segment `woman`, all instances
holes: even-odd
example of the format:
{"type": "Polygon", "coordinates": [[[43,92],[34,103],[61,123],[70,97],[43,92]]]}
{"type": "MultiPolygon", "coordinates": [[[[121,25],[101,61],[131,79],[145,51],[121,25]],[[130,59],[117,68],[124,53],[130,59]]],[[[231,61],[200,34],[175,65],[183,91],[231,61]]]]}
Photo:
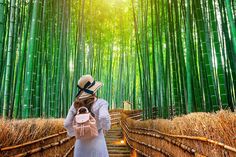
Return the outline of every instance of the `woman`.
{"type": "Polygon", "coordinates": [[[98,135],[97,137],[90,139],[87,140],[77,139],[75,143],[74,153],[74,157],[109,157],[106,144],[103,131],[104,132],[105,132],[109,130],[111,125],[109,112],[108,111],[108,102],[102,99],[98,99],[95,94],[98,89],[102,86],[101,82],[94,81],[94,80],[91,75],[84,75],[79,79],[77,87],[79,88],[79,91],[75,99],[68,112],[68,114],[64,122],[64,126],[67,130],[68,135],[71,136],[75,136],[75,133],[73,127],[73,121],[76,114],[78,108],[83,106],[87,107],[90,112],[95,118],[97,123],[98,135]]]}

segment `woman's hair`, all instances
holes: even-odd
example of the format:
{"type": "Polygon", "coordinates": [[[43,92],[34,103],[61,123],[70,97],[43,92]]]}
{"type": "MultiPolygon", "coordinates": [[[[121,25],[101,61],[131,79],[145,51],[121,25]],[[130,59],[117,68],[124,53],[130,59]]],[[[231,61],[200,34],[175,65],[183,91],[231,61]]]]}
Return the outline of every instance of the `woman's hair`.
{"type": "MultiPolygon", "coordinates": [[[[86,107],[92,115],[93,117],[94,115],[91,111],[92,105],[94,104],[96,96],[94,93],[93,95],[85,99],[80,100],[76,97],[74,102],[74,106],[76,110],[76,111],[81,107],[86,107]]],[[[83,113],[86,111],[83,109],[81,109],[80,112],[83,113]]]]}

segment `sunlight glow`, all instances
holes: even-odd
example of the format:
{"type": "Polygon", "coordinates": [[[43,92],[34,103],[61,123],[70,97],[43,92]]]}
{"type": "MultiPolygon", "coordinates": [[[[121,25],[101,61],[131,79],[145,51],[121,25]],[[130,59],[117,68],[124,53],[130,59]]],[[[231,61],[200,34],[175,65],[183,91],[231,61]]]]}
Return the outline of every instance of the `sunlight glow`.
{"type": "Polygon", "coordinates": [[[74,72],[74,65],[72,60],[71,59],[69,64],[70,70],[70,72],[74,72]]]}

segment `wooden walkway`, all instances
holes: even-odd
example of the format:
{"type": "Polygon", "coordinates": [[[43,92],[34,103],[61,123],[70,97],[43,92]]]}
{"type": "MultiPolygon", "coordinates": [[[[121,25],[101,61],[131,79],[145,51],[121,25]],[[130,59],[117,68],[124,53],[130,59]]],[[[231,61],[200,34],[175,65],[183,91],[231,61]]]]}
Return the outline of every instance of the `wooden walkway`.
{"type": "Polygon", "coordinates": [[[122,136],[121,128],[118,126],[113,127],[108,133],[107,132],[105,139],[106,137],[107,148],[108,146],[109,157],[130,157],[130,150],[128,146],[124,143],[122,136]]]}

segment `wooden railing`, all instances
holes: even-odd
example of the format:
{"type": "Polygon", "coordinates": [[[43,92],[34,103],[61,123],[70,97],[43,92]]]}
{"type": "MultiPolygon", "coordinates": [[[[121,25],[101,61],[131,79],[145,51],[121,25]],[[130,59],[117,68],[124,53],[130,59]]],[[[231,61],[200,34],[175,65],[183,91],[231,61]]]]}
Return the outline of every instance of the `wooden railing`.
{"type": "MultiPolygon", "coordinates": [[[[14,156],[19,157],[36,154],[50,149],[53,148],[61,146],[66,143],[71,143],[67,151],[63,156],[66,157],[71,153],[74,147],[74,141],[75,139],[71,137],[67,137],[66,133],[68,132],[64,131],[55,134],[40,138],[40,139],[35,140],[20,144],[6,147],[0,147],[0,157],[3,156],[14,156]]],[[[115,110],[110,112],[111,120],[111,125],[114,126],[119,124],[120,123],[121,113],[122,110],[115,110]]],[[[135,115],[133,116],[137,116],[138,117],[139,116],[135,115]]]]}
{"type": "Polygon", "coordinates": [[[54,138],[67,133],[66,131],[62,131],[64,132],[55,133],[57,134],[50,135],[46,137],[44,137],[40,139],[35,140],[21,144],[12,146],[6,147],[0,149],[2,151],[8,151],[20,148],[25,147],[29,145],[32,145],[38,143],[42,143],[49,139],[54,138]]]}
{"type": "MultiPolygon", "coordinates": [[[[216,141],[204,137],[200,137],[180,135],[174,135],[165,133],[155,129],[149,126],[143,126],[142,123],[142,111],[130,111],[116,110],[110,112],[111,121],[112,127],[120,125],[125,140],[129,147],[136,151],[137,153],[147,157],[164,155],[165,156],[179,156],[199,156],[204,157],[205,152],[194,146],[189,146],[185,141],[190,141],[193,143],[198,143],[201,147],[208,146],[217,147],[217,149],[221,149],[227,157],[227,153],[231,155],[236,156],[236,148],[234,148],[221,142],[216,141]]],[[[48,151],[53,148],[63,148],[59,146],[66,147],[64,155],[62,153],[62,156],[66,157],[71,154],[74,148],[74,138],[67,137],[66,130],[49,136],[17,145],[6,147],[0,147],[0,156],[14,156],[18,157],[31,155],[48,151]]]]}
{"type": "Polygon", "coordinates": [[[8,156],[21,157],[30,155],[45,151],[51,148],[53,148],[57,146],[60,146],[72,140],[74,138],[70,137],[66,137],[66,131],[64,131],[51,135],[35,140],[24,143],[17,145],[10,146],[6,147],[0,148],[0,156],[8,156]]]}
{"type": "MultiPolygon", "coordinates": [[[[111,111],[110,114],[111,120],[111,124],[112,126],[119,125],[120,123],[121,118],[121,114],[124,112],[132,112],[128,110],[127,111],[121,110],[114,110],[117,112],[111,111]]],[[[130,114],[129,115],[131,118],[139,121],[142,120],[142,112],[143,111],[139,110],[135,112],[133,112],[130,114]]]]}
{"type": "Polygon", "coordinates": [[[185,140],[190,140],[194,143],[199,143],[200,147],[204,147],[205,145],[212,146],[212,149],[216,147],[226,154],[228,153],[236,155],[236,148],[234,148],[221,142],[215,141],[204,137],[200,137],[180,135],[175,135],[169,134],[156,130],[150,128],[150,126],[146,127],[142,126],[142,122],[132,119],[132,112],[127,113],[123,112],[121,115],[121,121],[120,123],[125,140],[130,147],[138,153],[144,156],[162,156],[160,155],[169,156],[199,156],[204,157],[204,151],[199,149],[199,147],[191,147],[186,144],[185,140]]]}

